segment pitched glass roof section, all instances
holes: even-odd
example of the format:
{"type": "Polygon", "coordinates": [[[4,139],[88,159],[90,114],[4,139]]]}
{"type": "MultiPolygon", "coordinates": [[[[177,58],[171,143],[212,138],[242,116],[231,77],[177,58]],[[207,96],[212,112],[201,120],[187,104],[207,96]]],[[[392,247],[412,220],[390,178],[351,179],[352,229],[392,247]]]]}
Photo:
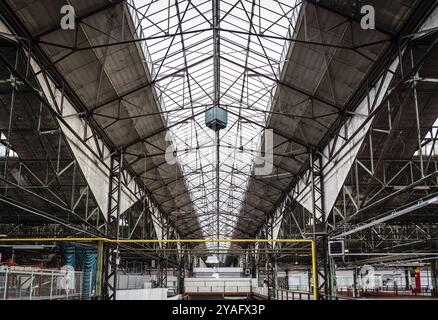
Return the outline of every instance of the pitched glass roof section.
{"type": "MultiPolygon", "coordinates": [[[[188,1],[160,0],[129,0],[129,5],[138,37],[146,40],[141,42],[162,109],[177,152],[177,158],[184,174],[205,239],[217,239],[216,200],[216,146],[215,133],[204,125],[204,112],[214,106],[214,57],[213,6],[215,1],[210,0],[188,1]]],[[[301,5],[299,0],[240,0],[219,1],[220,74],[219,95],[219,105],[228,111],[228,127],[220,131],[219,216],[220,239],[231,239],[245,196],[247,185],[260,144],[275,92],[289,47],[284,38],[292,36],[301,5]]],[[[211,243],[208,247],[217,249],[217,244],[211,243]]],[[[228,248],[229,244],[223,243],[222,249],[228,248]]]]}

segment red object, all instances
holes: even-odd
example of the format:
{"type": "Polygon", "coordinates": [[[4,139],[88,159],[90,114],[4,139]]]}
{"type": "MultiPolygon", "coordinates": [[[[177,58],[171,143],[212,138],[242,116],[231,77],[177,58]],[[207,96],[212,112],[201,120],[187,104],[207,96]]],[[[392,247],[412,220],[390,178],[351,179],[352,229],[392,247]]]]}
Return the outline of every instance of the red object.
{"type": "Polygon", "coordinates": [[[418,268],[414,270],[415,274],[415,291],[417,292],[421,292],[421,282],[420,269],[418,268]]]}

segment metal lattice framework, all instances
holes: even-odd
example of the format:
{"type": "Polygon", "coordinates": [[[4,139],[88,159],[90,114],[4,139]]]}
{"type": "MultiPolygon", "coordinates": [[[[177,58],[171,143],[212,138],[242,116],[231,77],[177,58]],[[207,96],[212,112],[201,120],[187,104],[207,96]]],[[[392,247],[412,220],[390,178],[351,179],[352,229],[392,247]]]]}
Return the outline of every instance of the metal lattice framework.
{"type": "MultiPolygon", "coordinates": [[[[436,64],[431,57],[436,55],[436,28],[418,31],[437,4],[432,0],[404,2],[369,1],[376,9],[376,29],[364,31],[360,25],[360,1],[313,0],[301,1],[248,0],[178,1],[125,0],[115,1],[69,1],[76,9],[77,29],[66,31],[59,27],[59,8],[67,1],[35,1],[28,6],[11,0],[0,3],[2,19],[10,33],[1,33],[0,72],[0,169],[1,202],[15,215],[2,214],[1,228],[8,234],[104,234],[115,239],[148,238],[313,238],[317,244],[320,288],[329,291],[333,260],[325,256],[328,238],[345,234],[349,249],[377,254],[394,246],[413,253],[426,243],[425,251],[435,250],[436,234],[436,205],[421,209],[422,215],[409,214],[388,223],[379,223],[378,219],[435,195],[437,171],[436,152],[436,64]],[[99,169],[108,173],[108,196],[103,197],[97,192],[72,140],[83,149],[99,169]],[[263,147],[266,129],[273,130],[273,173],[263,176],[254,175],[255,162],[263,147]],[[204,113],[216,105],[228,111],[228,126],[217,136],[204,125],[204,113]],[[34,11],[47,19],[32,20],[29,13],[34,11]],[[176,165],[168,162],[169,149],[176,158],[176,165]],[[337,173],[345,175],[338,184],[334,177],[337,173]],[[344,169],[337,164],[348,159],[344,169]]],[[[259,249],[258,262],[265,263],[269,286],[273,286],[273,263],[280,255],[267,262],[262,251],[277,248],[269,243],[259,249]]],[[[165,285],[167,264],[164,251],[172,249],[163,245],[160,265],[162,272],[161,285],[165,285]]],[[[228,252],[228,244],[211,244],[206,249],[228,252]]],[[[118,268],[108,259],[108,275],[118,268]]]]}
{"type": "Polygon", "coordinates": [[[133,10],[135,27],[141,39],[145,35],[151,39],[144,42],[144,46],[162,110],[166,113],[166,122],[172,133],[173,142],[191,197],[204,237],[218,237],[231,238],[235,230],[239,214],[242,209],[248,182],[275,92],[289,44],[284,38],[290,36],[294,30],[301,4],[282,1],[240,1],[233,3],[222,1],[203,1],[195,4],[191,1],[175,2],[132,1],[129,5],[133,10]],[[220,132],[219,197],[219,233],[216,229],[216,145],[214,133],[204,126],[203,111],[218,105],[229,111],[229,126],[220,132]]]}

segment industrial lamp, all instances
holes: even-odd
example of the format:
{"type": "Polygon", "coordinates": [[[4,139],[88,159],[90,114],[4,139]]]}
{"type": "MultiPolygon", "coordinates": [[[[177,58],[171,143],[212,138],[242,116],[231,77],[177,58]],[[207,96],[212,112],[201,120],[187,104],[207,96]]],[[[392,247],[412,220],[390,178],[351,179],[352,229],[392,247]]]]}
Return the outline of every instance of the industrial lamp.
{"type": "Polygon", "coordinates": [[[219,264],[219,261],[216,255],[211,255],[207,257],[206,263],[209,264],[219,264]]]}

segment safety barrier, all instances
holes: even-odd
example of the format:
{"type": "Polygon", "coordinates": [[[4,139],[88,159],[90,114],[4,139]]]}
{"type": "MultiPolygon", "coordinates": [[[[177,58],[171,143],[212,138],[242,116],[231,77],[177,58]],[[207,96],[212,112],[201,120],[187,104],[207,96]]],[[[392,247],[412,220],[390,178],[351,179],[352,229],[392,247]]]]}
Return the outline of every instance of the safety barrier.
{"type": "MultiPolygon", "coordinates": [[[[299,243],[310,246],[309,250],[312,258],[312,280],[315,284],[317,279],[316,258],[316,247],[314,241],[310,239],[235,239],[121,239],[97,238],[59,238],[53,237],[51,238],[0,238],[0,243],[3,242],[87,242],[110,243],[126,244],[153,243],[228,243],[299,243]]],[[[316,301],[318,295],[316,286],[313,286],[313,296],[316,301]]]]}
{"type": "MultiPolygon", "coordinates": [[[[84,272],[73,271],[69,270],[47,270],[35,269],[22,271],[9,268],[0,269],[0,300],[58,300],[81,299],[89,299],[92,294],[84,294],[82,289],[84,276],[84,272]]],[[[91,276],[87,276],[87,278],[91,280],[91,276]]]]}
{"type": "Polygon", "coordinates": [[[276,291],[276,300],[313,300],[313,297],[311,292],[296,291],[286,290],[281,289],[276,291]]]}

